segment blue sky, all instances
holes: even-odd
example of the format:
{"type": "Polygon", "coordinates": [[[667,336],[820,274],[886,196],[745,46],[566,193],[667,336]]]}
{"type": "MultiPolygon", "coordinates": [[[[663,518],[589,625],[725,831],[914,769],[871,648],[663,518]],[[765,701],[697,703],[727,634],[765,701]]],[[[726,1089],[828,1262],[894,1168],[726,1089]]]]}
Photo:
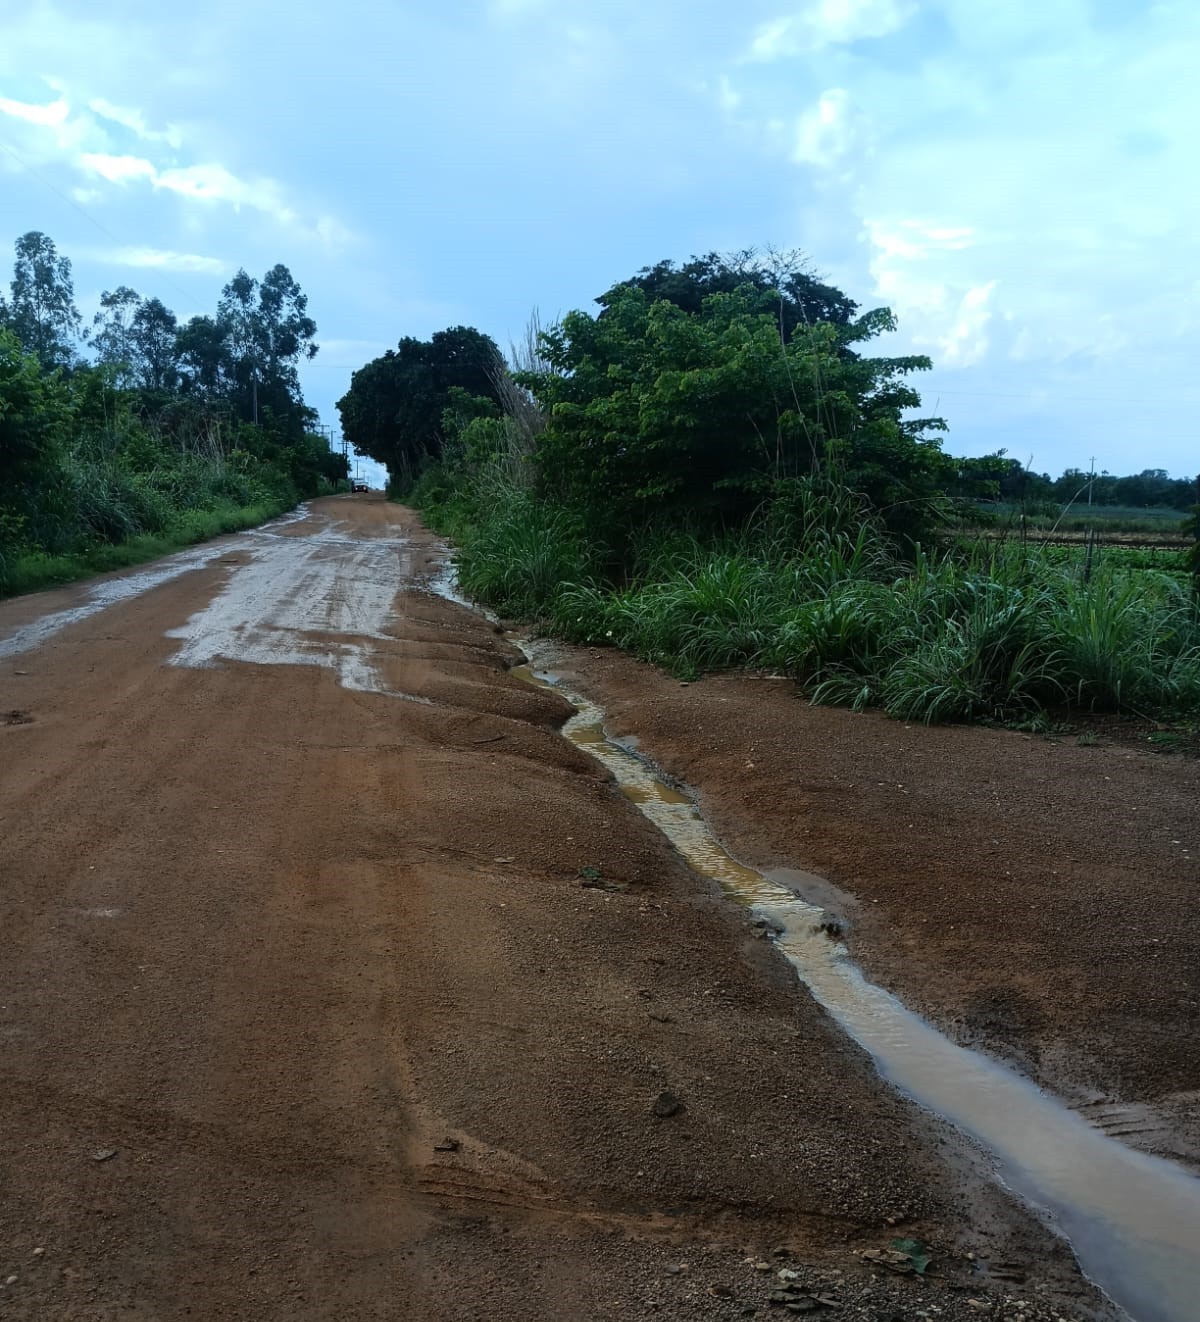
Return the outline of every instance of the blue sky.
{"type": "Polygon", "coordinates": [[[535,306],[550,320],[652,261],[756,244],[805,249],[817,269],[866,306],[887,303],[901,320],[885,351],[930,353],[936,367],[921,382],[927,408],[949,419],[948,450],[973,455],[1000,448],[1044,471],[1089,463],[1121,473],[1154,465],[1184,476],[1200,469],[1195,433],[1200,349],[1200,183],[1193,140],[1200,117],[1200,7],[1191,0],[808,0],[446,0],[442,2],[211,0],[197,7],[69,0],[10,1],[0,22],[0,243],[40,228],[73,260],[78,301],[89,318],[102,291],[124,283],[160,297],[182,317],[214,309],[221,285],[241,265],[257,275],[283,260],[307,291],[323,348],[304,376],[306,395],[330,424],[351,371],[407,333],[423,337],[448,324],[474,324],[506,345],[535,306]]]}

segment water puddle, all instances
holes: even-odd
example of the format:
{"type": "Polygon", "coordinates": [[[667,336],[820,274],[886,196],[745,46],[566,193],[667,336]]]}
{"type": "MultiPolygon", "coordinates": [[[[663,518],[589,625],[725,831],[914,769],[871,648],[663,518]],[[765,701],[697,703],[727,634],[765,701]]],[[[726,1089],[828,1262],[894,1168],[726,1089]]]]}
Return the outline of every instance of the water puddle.
{"type": "Polygon", "coordinates": [[[271,666],[308,665],[333,669],[344,688],[428,705],[429,699],[392,690],[380,676],[388,655],[389,627],[398,586],[404,582],[407,538],[354,538],[332,524],[323,524],[306,536],[277,536],[267,526],[250,549],[249,559],[232,572],[221,589],[181,626],[167,633],[181,644],[169,662],[174,665],[207,669],[229,661],[271,666]]]}
{"type": "Polygon", "coordinates": [[[5,658],[38,648],[56,634],[99,613],[194,571],[204,568],[244,548],[248,538],[275,535],[275,530],[307,518],[310,512],[305,503],[289,513],[234,538],[223,538],[192,549],[172,554],[131,573],[93,583],[79,605],[43,615],[0,640],[0,658],[5,658]]]}
{"type": "Polygon", "coordinates": [[[881,1075],[913,1099],[976,1139],[996,1158],[998,1176],[1009,1188],[1042,1210],[1051,1224],[1070,1240],[1083,1271],[1138,1322],[1195,1322],[1200,1315],[1200,1181],[1170,1162],[1135,1151],[1110,1138],[1016,1072],[977,1053],[955,1045],[884,990],[868,982],[849,958],[825,912],[773,878],[740,864],[723,849],[688,796],[666,785],[628,748],[606,737],[602,709],[564,688],[553,675],[523,667],[517,672],[536,685],[555,688],[577,708],[563,734],[610,769],[626,796],[660,829],[695,870],[718,881],[729,895],[747,905],[777,933],[777,945],[827,1012],[872,1056],[881,1075]]]}

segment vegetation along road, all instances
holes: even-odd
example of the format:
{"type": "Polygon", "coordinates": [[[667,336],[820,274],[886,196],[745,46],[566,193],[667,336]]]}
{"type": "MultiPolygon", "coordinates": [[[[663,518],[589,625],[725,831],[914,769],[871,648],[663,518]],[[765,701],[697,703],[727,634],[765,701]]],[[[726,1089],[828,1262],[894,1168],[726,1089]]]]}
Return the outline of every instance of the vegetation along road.
{"type": "MultiPolygon", "coordinates": [[[[993,1180],[987,1154],[881,1081],[869,1058],[815,1002],[748,912],[691,869],[590,755],[561,736],[568,701],[513,671],[521,653],[484,617],[437,594],[447,550],[409,511],[379,498],[333,496],[280,521],[102,581],[0,604],[0,814],[2,847],[0,1312],[7,1318],[728,1318],[812,1312],[840,1318],[1112,1318],[1112,1308],[1082,1277],[1067,1246],[993,1180]]],[[[741,675],[681,685],[633,659],[574,647],[558,655],[574,686],[609,704],[615,728],[693,784],[725,839],[756,864],[820,870],[857,897],[817,896],[848,928],[853,955],[952,1034],[1004,1053],[1135,1142],[1196,1161],[1195,865],[1196,764],[981,729],[929,729],[796,702],[788,686],[741,675]],[[1136,866],[1142,889],[1135,904],[1117,883],[1136,866]]]]}

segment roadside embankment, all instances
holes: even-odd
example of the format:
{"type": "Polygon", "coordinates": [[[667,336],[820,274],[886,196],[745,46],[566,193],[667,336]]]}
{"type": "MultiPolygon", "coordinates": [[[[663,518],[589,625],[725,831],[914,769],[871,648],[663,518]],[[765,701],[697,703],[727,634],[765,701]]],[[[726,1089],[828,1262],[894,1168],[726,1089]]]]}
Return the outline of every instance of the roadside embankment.
{"type": "Polygon", "coordinates": [[[733,853],[760,869],[803,869],[833,883],[812,898],[845,921],[851,951],[867,972],[956,1038],[1010,1060],[1123,1141],[1196,1164],[1200,1148],[1200,760],[1155,754],[1115,741],[1056,740],[992,729],[908,724],[881,715],[810,706],[789,681],[753,674],[713,676],[688,685],[614,650],[557,647],[555,666],[609,713],[609,733],[636,736],[641,752],[698,793],[705,814],[733,853]]]}

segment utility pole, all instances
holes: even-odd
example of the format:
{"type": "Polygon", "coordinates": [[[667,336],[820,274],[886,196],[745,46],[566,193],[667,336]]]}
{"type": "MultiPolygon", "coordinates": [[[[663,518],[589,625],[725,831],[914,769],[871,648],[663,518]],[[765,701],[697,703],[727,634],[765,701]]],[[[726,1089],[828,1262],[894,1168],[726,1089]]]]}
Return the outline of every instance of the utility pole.
{"type": "Polygon", "coordinates": [[[1092,571],[1094,542],[1095,535],[1092,514],[1094,478],[1095,468],[1095,457],[1093,456],[1090,461],[1088,489],[1088,508],[1089,512],[1087,542],[1084,571],[1084,582],[1089,583],[1092,571]]]}

